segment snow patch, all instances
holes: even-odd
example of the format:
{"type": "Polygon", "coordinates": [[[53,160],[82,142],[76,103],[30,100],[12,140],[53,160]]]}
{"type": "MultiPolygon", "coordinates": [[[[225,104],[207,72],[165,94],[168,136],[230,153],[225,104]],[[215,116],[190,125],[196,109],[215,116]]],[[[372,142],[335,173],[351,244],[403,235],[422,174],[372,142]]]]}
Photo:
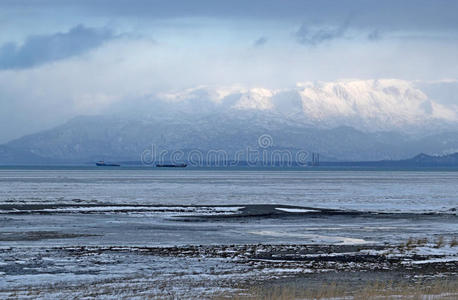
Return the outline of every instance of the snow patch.
{"type": "Polygon", "coordinates": [[[290,208],[274,208],[277,210],[290,213],[301,213],[316,212],[320,212],[317,210],[308,209],[290,208]]]}

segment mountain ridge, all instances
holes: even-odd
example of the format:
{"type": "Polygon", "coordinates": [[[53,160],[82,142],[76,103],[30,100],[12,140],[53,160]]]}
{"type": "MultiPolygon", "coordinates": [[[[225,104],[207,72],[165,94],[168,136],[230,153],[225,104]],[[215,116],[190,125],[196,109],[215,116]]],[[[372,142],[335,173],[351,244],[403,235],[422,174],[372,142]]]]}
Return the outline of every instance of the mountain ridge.
{"type": "Polygon", "coordinates": [[[330,129],[313,127],[302,124],[285,123],[281,120],[274,120],[261,114],[252,114],[245,117],[232,117],[216,115],[208,115],[205,119],[201,116],[196,120],[194,116],[184,116],[180,119],[163,117],[159,118],[133,119],[116,116],[83,116],[75,118],[60,126],[14,140],[4,145],[11,151],[31,155],[49,160],[73,162],[94,161],[101,159],[123,161],[138,160],[144,151],[155,147],[169,152],[180,150],[206,152],[210,150],[225,150],[230,158],[240,151],[259,148],[258,140],[260,136],[267,135],[272,139],[272,148],[294,152],[300,150],[308,152],[319,152],[323,159],[357,161],[366,160],[403,159],[411,157],[423,151],[432,154],[451,153],[458,148],[458,132],[449,132],[417,138],[401,133],[387,132],[367,133],[348,126],[342,126],[330,129]]]}
{"type": "Polygon", "coordinates": [[[343,80],[332,82],[303,82],[293,88],[279,89],[228,87],[210,87],[204,86],[167,93],[160,93],[113,105],[102,114],[76,117],[59,126],[10,141],[4,145],[3,161],[19,160],[10,151],[17,151],[18,155],[52,160],[78,162],[103,159],[108,160],[137,160],[142,152],[154,146],[170,152],[180,150],[205,152],[211,150],[221,150],[232,156],[248,147],[256,148],[258,139],[261,135],[270,135],[274,148],[292,152],[298,151],[317,152],[329,160],[363,161],[407,159],[421,152],[432,154],[446,154],[458,151],[458,107],[452,104],[445,106],[431,99],[411,82],[392,79],[376,80],[343,80]]]}
{"type": "Polygon", "coordinates": [[[458,129],[458,107],[454,105],[444,105],[429,97],[415,86],[413,82],[396,79],[360,80],[347,80],[309,82],[298,83],[294,88],[272,89],[260,87],[251,88],[233,87],[210,87],[204,86],[155,95],[151,95],[151,105],[159,111],[163,111],[163,107],[158,107],[159,103],[164,104],[173,110],[188,113],[195,111],[196,107],[207,112],[211,111],[215,113],[228,112],[236,114],[246,111],[254,111],[261,112],[299,123],[305,123],[320,127],[332,128],[342,126],[351,126],[360,130],[373,132],[382,131],[402,131],[410,134],[420,131],[445,130],[449,128],[458,129]]]}

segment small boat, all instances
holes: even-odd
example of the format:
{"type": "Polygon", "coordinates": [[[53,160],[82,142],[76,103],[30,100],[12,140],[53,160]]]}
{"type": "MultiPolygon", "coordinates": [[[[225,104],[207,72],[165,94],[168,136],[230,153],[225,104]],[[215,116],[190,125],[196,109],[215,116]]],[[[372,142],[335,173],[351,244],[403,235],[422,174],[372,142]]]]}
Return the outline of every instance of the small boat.
{"type": "Polygon", "coordinates": [[[103,161],[98,161],[97,163],[96,161],[96,166],[104,166],[113,167],[117,167],[121,166],[119,164],[111,163],[107,163],[103,161]]]}
{"type": "Polygon", "coordinates": [[[187,164],[183,163],[179,164],[156,164],[156,167],[160,167],[164,168],[162,167],[169,168],[183,168],[187,167],[187,164]]]}

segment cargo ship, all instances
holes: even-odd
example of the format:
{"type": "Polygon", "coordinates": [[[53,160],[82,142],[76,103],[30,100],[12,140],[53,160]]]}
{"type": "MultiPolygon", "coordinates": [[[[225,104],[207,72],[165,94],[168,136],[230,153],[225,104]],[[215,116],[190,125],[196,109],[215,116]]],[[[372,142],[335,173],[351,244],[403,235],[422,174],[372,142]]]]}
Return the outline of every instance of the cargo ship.
{"type": "Polygon", "coordinates": [[[107,163],[103,161],[98,161],[97,163],[96,161],[96,166],[102,166],[113,167],[117,167],[121,166],[119,164],[111,163],[107,163]]]}
{"type": "Polygon", "coordinates": [[[156,167],[169,168],[183,168],[187,167],[187,164],[183,163],[179,164],[156,164],[156,167]]]}

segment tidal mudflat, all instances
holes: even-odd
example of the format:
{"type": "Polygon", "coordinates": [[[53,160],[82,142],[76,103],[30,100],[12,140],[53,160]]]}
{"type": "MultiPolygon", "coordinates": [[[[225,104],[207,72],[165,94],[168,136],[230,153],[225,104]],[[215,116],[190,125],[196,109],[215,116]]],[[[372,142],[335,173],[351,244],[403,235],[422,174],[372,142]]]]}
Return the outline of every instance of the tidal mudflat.
{"type": "Polygon", "coordinates": [[[64,176],[57,170],[29,172],[10,170],[0,174],[1,199],[0,212],[0,298],[140,298],[279,298],[282,294],[287,298],[347,297],[390,290],[395,295],[410,290],[452,298],[457,295],[456,286],[458,263],[456,196],[448,183],[457,179],[454,173],[418,174],[423,184],[418,191],[406,190],[419,182],[416,176],[405,178],[403,173],[350,173],[336,174],[305,172],[207,172],[162,172],[152,175],[141,170],[99,172],[71,170],[64,176]],[[91,197],[83,198],[94,187],[116,194],[111,202],[98,191],[91,197]],[[329,202],[306,201],[315,193],[317,184],[322,190],[321,198],[329,197],[329,202]],[[124,189],[135,193],[121,201],[122,191],[111,191],[124,181],[124,189]],[[258,185],[248,186],[244,179],[256,182],[272,193],[261,193],[258,185]],[[140,188],[147,179],[157,190],[150,198],[151,186],[140,188]],[[228,200],[210,202],[211,196],[218,193],[228,200]],[[201,197],[202,203],[187,203],[187,193],[192,191],[192,202],[201,197]],[[339,182],[328,188],[316,179],[339,182]],[[169,186],[175,181],[184,188],[173,192],[169,186]],[[395,190],[387,189],[387,183],[399,185],[395,190]],[[383,201],[393,204],[380,210],[383,201]],[[365,201],[369,202],[357,210],[357,204],[365,201]],[[419,205],[408,206],[409,201],[415,203],[417,196],[419,205]],[[438,195],[441,184],[448,186],[438,195]],[[283,193],[291,198],[276,198],[283,193]]]}

